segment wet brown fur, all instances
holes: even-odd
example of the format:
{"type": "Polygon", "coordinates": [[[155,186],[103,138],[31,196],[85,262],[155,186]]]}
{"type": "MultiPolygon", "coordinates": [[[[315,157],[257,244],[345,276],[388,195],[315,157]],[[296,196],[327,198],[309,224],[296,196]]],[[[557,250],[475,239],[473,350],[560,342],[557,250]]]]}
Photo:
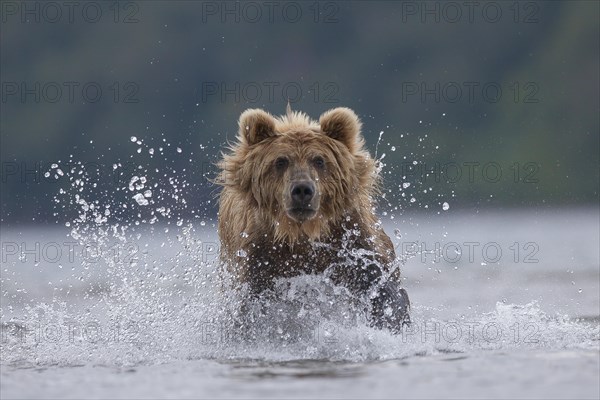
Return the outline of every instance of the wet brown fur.
{"type": "Polygon", "coordinates": [[[321,273],[334,264],[340,267],[331,274],[332,279],[354,291],[361,285],[354,270],[360,268],[359,262],[350,265],[342,259],[354,249],[367,250],[367,258],[388,270],[395,257],[392,242],[378,225],[374,209],[379,180],[374,161],[364,147],[364,141],[360,133],[361,123],[352,110],[338,107],[322,114],[318,122],[310,119],[306,114],[288,110],[287,114],[277,118],[262,110],[250,109],[240,115],[237,142],[231,146],[219,164],[221,171],[217,181],[223,188],[220,195],[219,222],[218,226],[221,243],[221,257],[239,283],[249,283],[253,291],[258,292],[270,287],[275,278],[292,276],[302,273],[321,273]],[[315,182],[320,198],[319,206],[315,218],[300,222],[289,216],[286,210],[286,194],[296,173],[303,173],[315,182]],[[289,160],[289,167],[284,171],[277,170],[276,160],[282,156],[289,160]],[[324,167],[314,166],[315,156],[324,159],[324,167]]]}

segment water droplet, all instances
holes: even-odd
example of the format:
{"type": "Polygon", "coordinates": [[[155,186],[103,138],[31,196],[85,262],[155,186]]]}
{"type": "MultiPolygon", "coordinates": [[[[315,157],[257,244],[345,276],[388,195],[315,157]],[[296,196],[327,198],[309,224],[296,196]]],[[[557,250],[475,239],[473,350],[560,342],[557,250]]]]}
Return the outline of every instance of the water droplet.
{"type": "Polygon", "coordinates": [[[139,177],[137,176],[133,176],[130,181],[128,187],[130,191],[133,191],[135,189],[134,185],[139,179],[139,177]]]}
{"type": "Polygon", "coordinates": [[[446,211],[448,210],[450,206],[449,207],[449,203],[445,202],[442,204],[442,208],[445,212],[446,211]]]}
{"type": "Polygon", "coordinates": [[[130,140],[132,141],[130,142],[136,142],[137,140],[136,136],[131,136],[130,140]]]}
{"type": "Polygon", "coordinates": [[[148,205],[148,199],[147,201],[143,194],[139,193],[138,193],[132,197],[134,198],[132,199],[136,200],[137,203],[142,206],[148,205]]]}

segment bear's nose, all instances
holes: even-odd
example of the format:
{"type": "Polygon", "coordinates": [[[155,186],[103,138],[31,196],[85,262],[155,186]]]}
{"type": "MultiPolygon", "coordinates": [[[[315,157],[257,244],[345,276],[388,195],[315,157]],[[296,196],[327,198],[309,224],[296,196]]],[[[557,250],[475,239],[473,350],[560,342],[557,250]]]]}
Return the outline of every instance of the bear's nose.
{"type": "Polygon", "coordinates": [[[309,181],[305,181],[303,182],[299,182],[294,184],[291,189],[291,198],[295,207],[304,207],[308,206],[310,202],[313,198],[315,193],[315,188],[313,183],[309,181]]]}

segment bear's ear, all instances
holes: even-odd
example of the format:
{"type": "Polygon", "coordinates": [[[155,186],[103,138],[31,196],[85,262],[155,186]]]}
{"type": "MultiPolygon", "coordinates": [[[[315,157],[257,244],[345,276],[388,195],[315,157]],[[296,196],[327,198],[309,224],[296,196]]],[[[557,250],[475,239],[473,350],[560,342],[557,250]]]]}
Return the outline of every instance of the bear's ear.
{"type": "Polygon", "coordinates": [[[267,138],[276,135],[275,128],[275,120],[273,116],[261,109],[248,109],[242,113],[239,120],[239,137],[249,145],[257,144],[267,138]]]}
{"type": "Polygon", "coordinates": [[[349,108],[340,107],[340,108],[331,109],[320,116],[319,122],[323,133],[333,139],[340,141],[346,145],[350,150],[353,153],[361,148],[362,144],[362,139],[360,135],[361,123],[356,114],[349,108]]]}

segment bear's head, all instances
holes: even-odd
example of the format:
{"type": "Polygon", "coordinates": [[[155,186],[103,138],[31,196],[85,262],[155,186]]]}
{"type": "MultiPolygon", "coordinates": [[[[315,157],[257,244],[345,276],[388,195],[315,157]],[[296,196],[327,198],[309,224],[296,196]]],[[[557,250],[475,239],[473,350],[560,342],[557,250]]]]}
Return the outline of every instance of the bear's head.
{"type": "Polygon", "coordinates": [[[336,108],[322,114],[318,122],[312,120],[304,113],[291,111],[288,106],[287,115],[277,118],[260,109],[249,109],[242,113],[239,120],[238,142],[233,146],[231,154],[225,155],[221,164],[221,183],[243,199],[245,211],[253,213],[255,223],[267,227],[277,240],[297,241],[303,234],[313,240],[329,233],[333,223],[340,222],[349,215],[372,215],[372,199],[376,187],[377,175],[374,161],[363,147],[364,141],[360,132],[361,124],[355,113],[347,108],[336,108]]]}

